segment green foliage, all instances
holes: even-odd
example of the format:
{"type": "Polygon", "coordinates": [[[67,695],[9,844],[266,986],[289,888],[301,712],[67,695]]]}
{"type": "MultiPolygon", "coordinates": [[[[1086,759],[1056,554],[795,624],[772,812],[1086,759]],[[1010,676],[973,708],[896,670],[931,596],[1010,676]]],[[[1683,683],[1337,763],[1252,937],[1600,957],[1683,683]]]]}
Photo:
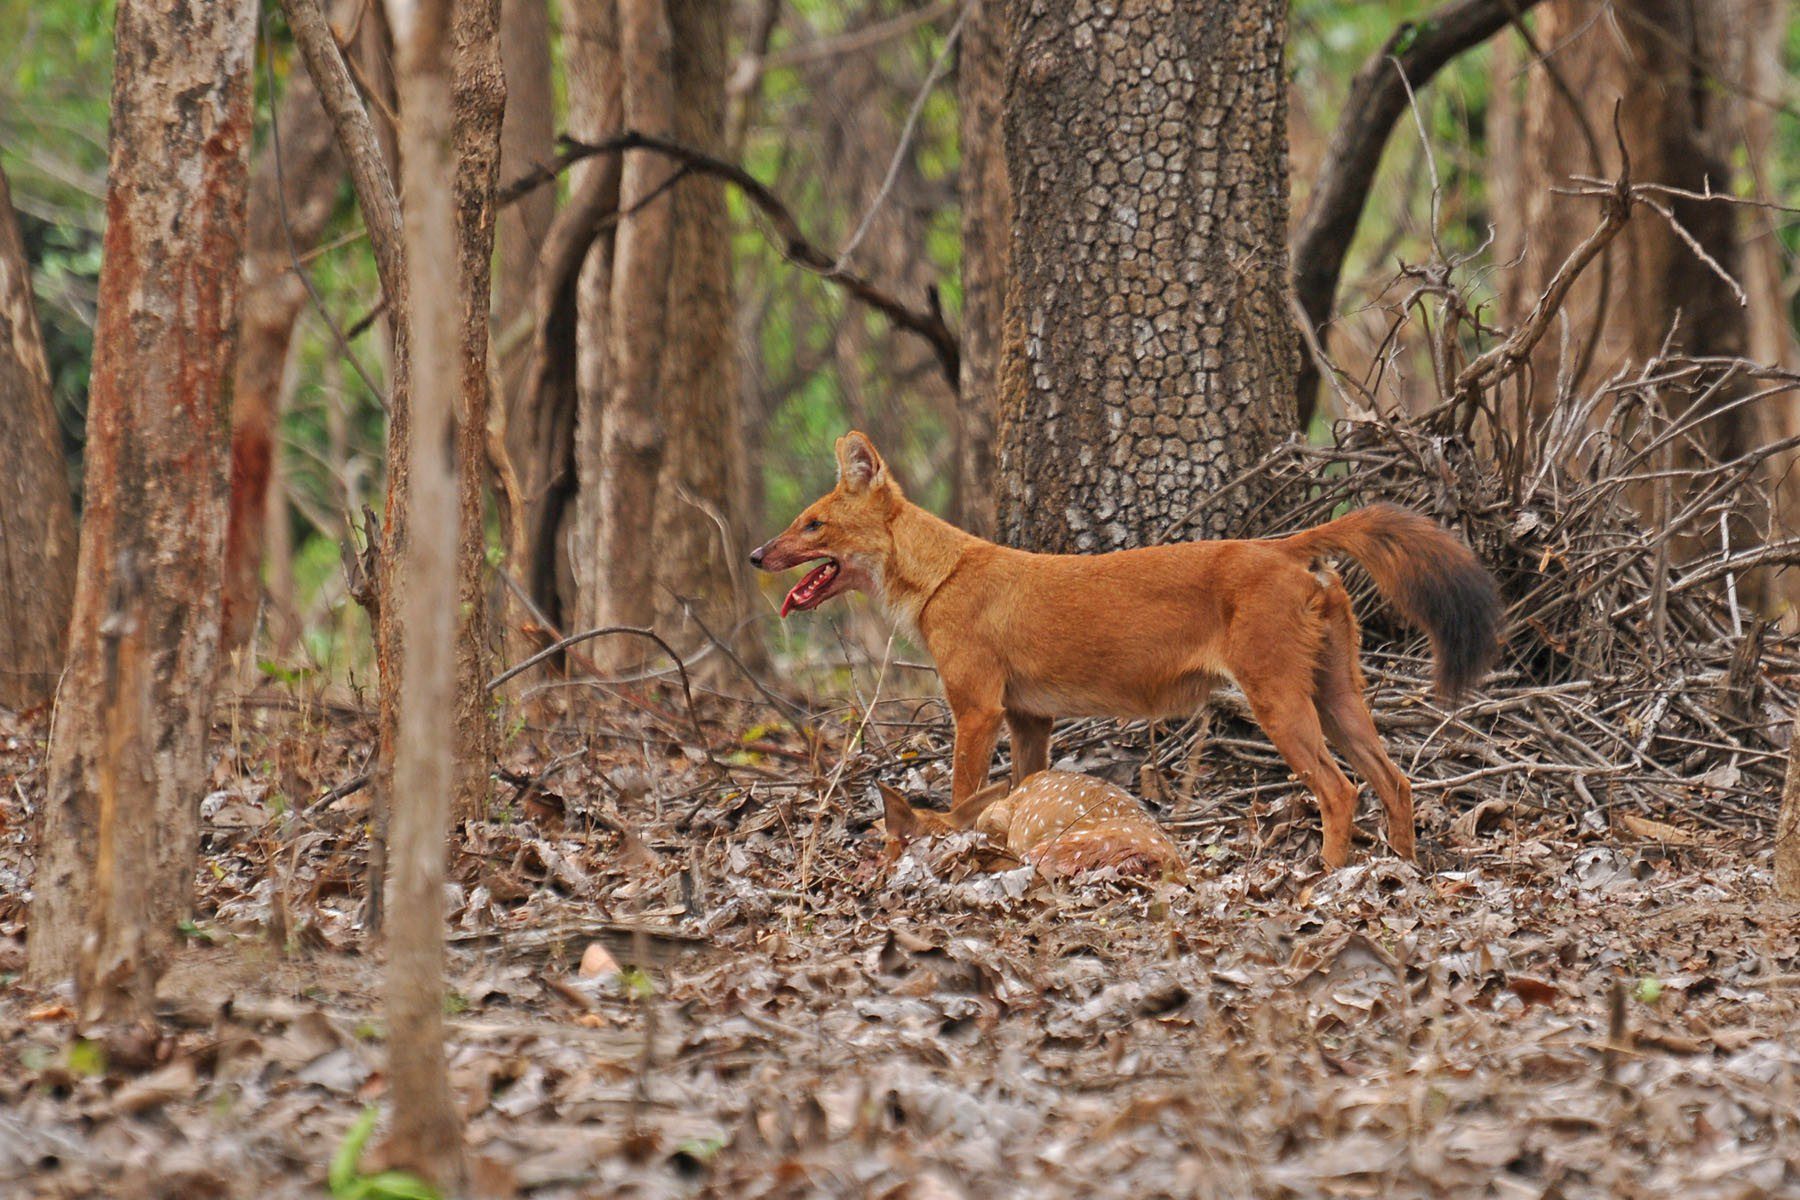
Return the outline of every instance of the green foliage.
{"type": "Polygon", "coordinates": [[[74,1074],[89,1077],[98,1077],[106,1072],[108,1060],[104,1047],[96,1041],[80,1038],[71,1043],[66,1054],[66,1068],[74,1074]]]}
{"type": "Polygon", "coordinates": [[[361,1174],[359,1167],[362,1152],[377,1123],[378,1109],[367,1105],[346,1134],[328,1169],[328,1187],[335,1200],[440,1200],[440,1192],[408,1172],[386,1171],[371,1175],[361,1174]]]}

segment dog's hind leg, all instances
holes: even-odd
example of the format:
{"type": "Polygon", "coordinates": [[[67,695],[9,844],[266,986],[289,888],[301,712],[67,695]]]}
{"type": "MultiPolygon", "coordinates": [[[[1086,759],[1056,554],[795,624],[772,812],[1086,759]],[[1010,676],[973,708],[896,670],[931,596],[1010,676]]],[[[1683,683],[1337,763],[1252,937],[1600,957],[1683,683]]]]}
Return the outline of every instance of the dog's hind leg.
{"type": "Polygon", "coordinates": [[[1347,596],[1339,588],[1328,603],[1326,641],[1317,667],[1315,704],[1321,725],[1328,740],[1370,784],[1381,801],[1386,815],[1388,844],[1397,857],[1414,859],[1415,829],[1411,785],[1385,752],[1363,693],[1363,683],[1358,660],[1359,638],[1347,596]]]}
{"type": "Polygon", "coordinates": [[[1290,609],[1275,603],[1259,612],[1244,613],[1233,627],[1228,655],[1230,671],[1242,689],[1257,722],[1294,772],[1312,791],[1320,809],[1323,832],[1322,860],[1335,870],[1346,863],[1358,792],[1328,751],[1315,699],[1315,672],[1325,645],[1324,601],[1314,593],[1290,609]]]}

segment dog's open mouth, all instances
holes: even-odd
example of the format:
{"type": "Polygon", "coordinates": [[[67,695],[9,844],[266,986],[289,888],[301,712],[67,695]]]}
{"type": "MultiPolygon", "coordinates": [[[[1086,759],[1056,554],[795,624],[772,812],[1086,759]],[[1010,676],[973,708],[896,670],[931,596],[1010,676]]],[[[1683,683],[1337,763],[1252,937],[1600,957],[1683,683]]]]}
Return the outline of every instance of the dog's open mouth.
{"type": "Polygon", "coordinates": [[[808,609],[823,601],[829,593],[831,584],[839,576],[840,564],[835,559],[826,559],[813,568],[790,591],[785,598],[781,610],[783,619],[792,611],[808,609]]]}

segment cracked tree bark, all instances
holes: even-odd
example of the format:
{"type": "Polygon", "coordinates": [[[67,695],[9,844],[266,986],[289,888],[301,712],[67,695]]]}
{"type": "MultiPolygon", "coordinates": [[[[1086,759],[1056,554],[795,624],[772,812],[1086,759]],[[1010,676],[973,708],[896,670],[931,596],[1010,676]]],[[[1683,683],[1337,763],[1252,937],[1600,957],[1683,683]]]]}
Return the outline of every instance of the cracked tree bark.
{"type": "Polygon", "coordinates": [[[222,561],[227,508],[229,404],[245,231],[255,7],[249,0],[125,0],[117,7],[107,210],[89,409],[85,497],[67,673],[51,738],[48,782],[29,936],[31,972],[47,984],[76,971],[85,1016],[105,1020],[148,1016],[154,987],[191,902],[208,723],[221,638],[222,561]]]}
{"type": "MultiPolygon", "coordinates": [[[[602,433],[613,365],[610,360],[609,307],[620,228],[613,225],[590,237],[576,286],[576,320],[569,345],[573,348],[568,473],[545,471],[555,485],[547,488],[542,524],[554,536],[558,562],[557,586],[565,628],[597,627],[599,577],[604,560],[598,532],[601,523],[602,433]]],[[[563,35],[571,84],[570,129],[578,137],[596,139],[616,134],[624,127],[624,66],[618,5],[565,5],[563,12],[563,35]]],[[[624,156],[610,156],[578,165],[572,173],[571,203],[566,211],[571,236],[586,231],[575,223],[591,214],[595,222],[619,209],[624,156]]],[[[540,424],[554,432],[561,428],[540,417],[540,424]]],[[[540,309],[540,330],[548,313],[540,309]]]]}
{"type": "Polygon", "coordinates": [[[1002,346],[999,533],[1007,544],[1052,551],[1104,551],[1177,537],[1241,535],[1257,495],[1229,482],[1293,427],[1297,346],[1288,305],[1286,107],[1283,55],[1287,7],[1278,0],[1232,0],[1203,21],[1177,6],[1130,0],[1104,9],[1090,1],[1008,0],[1005,147],[1013,200],[1012,255],[1002,346]]]}
{"type": "Polygon", "coordinates": [[[0,442],[0,708],[23,709],[51,699],[62,670],[76,566],[76,531],[68,481],[27,261],[4,174],[0,172],[0,427],[9,432],[0,442]]]}

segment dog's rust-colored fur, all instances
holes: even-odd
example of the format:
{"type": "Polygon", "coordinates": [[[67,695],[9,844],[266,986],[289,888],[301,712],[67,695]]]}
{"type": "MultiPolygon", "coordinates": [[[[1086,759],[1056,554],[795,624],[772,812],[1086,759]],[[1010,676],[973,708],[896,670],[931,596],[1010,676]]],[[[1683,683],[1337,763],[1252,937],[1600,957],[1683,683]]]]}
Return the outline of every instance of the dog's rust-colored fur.
{"type": "Polygon", "coordinates": [[[1341,867],[1347,856],[1357,791],[1327,750],[1328,740],[1373,787],[1386,811],[1389,845],[1400,857],[1413,857],[1411,786],[1385,753],[1363,698],[1358,631],[1345,588],[1321,560],[1340,553],[1361,563],[1383,595],[1432,639],[1440,694],[1452,698],[1483,675],[1496,653],[1500,608],[1495,582],[1465,545],[1429,520],[1389,505],[1369,507],[1293,536],[1260,540],[1193,542],[1090,555],[1046,555],[1005,548],[963,532],[906,500],[872,443],[855,431],[837,441],[838,484],[750,557],[769,572],[820,563],[790,594],[783,610],[809,609],[846,590],[867,590],[915,629],[936,662],[956,725],[952,803],[964,802],[984,784],[1003,721],[1012,734],[1014,782],[1046,768],[1050,730],[1056,716],[1185,717],[1199,708],[1216,685],[1227,677],[1239,684],[1259,725],[1320,804],[1325,863],[1341,867]]]}
{"type": "Polygon", "coordinates": [[[910,841],[974,828],[1013,861],[1028,863],[1048,877],[1073,876],[1112,867],[1120,876],[1158,880],[1185,880],[1185,866],[1175,845],[1135,797],[1102,779],[1064,771],[1040,771],[1015,786],[1002,782],[981,789],[946,813],[912,807],[895,789],[878,784],[884,799],[886,857],[891,863],[910,841]]]}

